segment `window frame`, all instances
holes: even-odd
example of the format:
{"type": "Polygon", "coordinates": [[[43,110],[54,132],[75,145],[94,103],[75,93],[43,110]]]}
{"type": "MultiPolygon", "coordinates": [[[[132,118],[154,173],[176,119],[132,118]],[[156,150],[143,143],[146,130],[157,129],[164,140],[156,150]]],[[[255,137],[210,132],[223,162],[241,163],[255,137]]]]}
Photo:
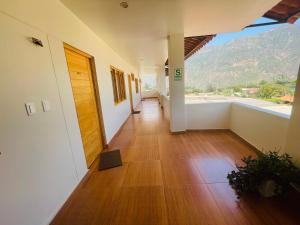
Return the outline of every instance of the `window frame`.
{"type": "Polygon", "coordinates": [[[139,92],[139,82],[138,78],[135,78],[135,89],[137,95],[139,92]]]}
{"type": "Polygon", "coordinates": [[[125,77],[124,72],[112,66],[111,67],[110,69],[111,73],[112,84],[114,100],[115,105],[119,104],[127,99],[126,92],[125,77]]]}

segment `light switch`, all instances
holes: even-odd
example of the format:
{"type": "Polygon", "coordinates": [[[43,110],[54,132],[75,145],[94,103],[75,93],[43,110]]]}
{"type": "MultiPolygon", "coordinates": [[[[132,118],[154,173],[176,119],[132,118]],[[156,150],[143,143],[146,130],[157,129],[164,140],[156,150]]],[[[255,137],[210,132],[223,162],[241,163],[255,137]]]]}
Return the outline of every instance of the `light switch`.
{"type": "Polygon", "coordinates": [[[25,103],[25,105],[28,116],[30,116],[36,113],[36,108],[34,103],[32,102],[27,102],[29,103],[25,103]]]}
{"type": "Polygon", "coordinates": [[[42,103],[43,111],[46,112],[50,111],[51,108],[50,103],[48,100],[42,100],[42,103]]]}

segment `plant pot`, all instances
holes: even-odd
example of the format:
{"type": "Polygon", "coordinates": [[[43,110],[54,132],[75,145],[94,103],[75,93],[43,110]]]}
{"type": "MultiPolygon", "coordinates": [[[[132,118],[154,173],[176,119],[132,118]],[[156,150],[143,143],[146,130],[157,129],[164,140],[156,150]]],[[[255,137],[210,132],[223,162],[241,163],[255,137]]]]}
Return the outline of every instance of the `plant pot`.
{"type": "Polygon", "coordinates": [[[278,186],[275,181],[271,180],[267,180],[265,181],[259,186],[258,190],[261,196],[268,198],[271,197],[276,196],[278,193],[275,191],[278,190],[278,186]]]}

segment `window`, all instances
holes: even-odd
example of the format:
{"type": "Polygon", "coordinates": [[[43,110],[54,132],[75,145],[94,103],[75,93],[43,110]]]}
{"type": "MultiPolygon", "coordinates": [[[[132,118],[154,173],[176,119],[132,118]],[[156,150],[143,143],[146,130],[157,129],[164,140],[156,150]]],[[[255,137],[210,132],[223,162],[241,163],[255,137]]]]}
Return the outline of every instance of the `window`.
{"type": "Polygon", "coordinates": [[[135,78],[135,87],[136,93],[139,93],[139,82],[137,78],[135,78]]]}
{"type": "Polygon", "coordinates": [[[111,67],[112,84],[113,88],[114,99],[114,103],[117,104],[125,100],[126,100],[126,94],[125,83],[124,72],[121,71],[113,67],[111,67]]]}
{"type": "Polygon", "coordinates": [[[146,74],[142,76],[143,80],[143,84],[142,89],[143,92],[147,92],[156,91],[157,89],[156,75],[154,74],[146,74]]]}

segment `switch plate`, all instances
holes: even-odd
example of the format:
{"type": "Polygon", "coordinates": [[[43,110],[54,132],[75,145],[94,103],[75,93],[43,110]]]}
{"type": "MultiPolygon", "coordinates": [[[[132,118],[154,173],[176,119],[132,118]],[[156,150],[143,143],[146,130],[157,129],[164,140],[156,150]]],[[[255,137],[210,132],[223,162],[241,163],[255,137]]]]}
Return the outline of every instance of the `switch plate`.
{"type": "Polygon", "coordinates": [[[34,103],[32,102],[28,102],[26,103],[25,104],[25,105],[28,116],[30,116],[36,113],[36,108],[34,103]]]}
{"type": "Polygon", "coordinates": [[[51,110],[51,106],[49,101],[47,100],[42,100],[42,105],[44,113],[45,112],[47,112],[51,110]]]}

